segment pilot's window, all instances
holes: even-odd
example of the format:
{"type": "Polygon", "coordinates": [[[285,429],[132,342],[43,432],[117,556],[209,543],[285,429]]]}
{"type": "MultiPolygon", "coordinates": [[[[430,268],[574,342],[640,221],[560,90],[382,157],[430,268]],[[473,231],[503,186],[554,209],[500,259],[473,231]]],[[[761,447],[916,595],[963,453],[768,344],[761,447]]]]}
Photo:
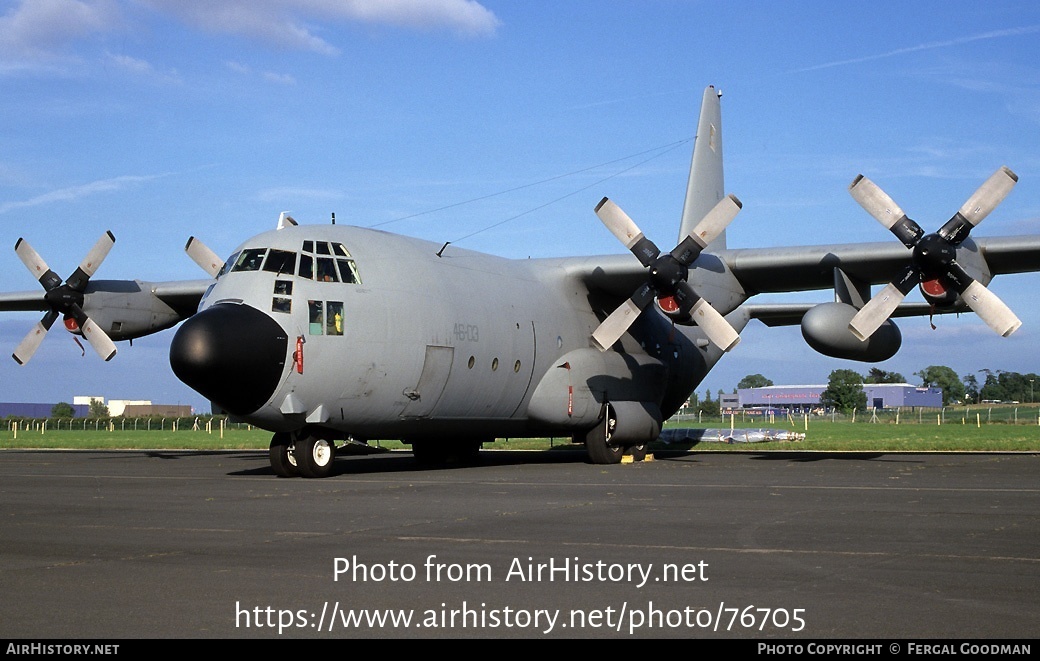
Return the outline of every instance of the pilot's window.
{"type": "Polygon", "coordinates": [[[333,254],[337,256],[350,258],[351,256],[343,244],[339,243],[332,243],[333,254]]]}
{"type": "Polygon", "coordinates": [[[231,270],[236,262],[238,257],[240,253],[236,252],[228,258],[218,273],[216,278],[219,278],[223,275],[231,270]]]}
{"type": "Polygon", "coordinates": [[[299,275],[300,277],[308,279],[313,279],[313,259],[310,255],[300,254],[299,275]]]}
{"type": "Polygon", "coordinates": [[[330,250],[328,242],[317,242],[316,244],[317,250],[317,254],[324,255],[328,255],[332,254],[330,250]]]}
{"type": "Polygon", "coordinates": [[[308,240],[303,242],[303,251],[306,252],[314,252],[313,247],[313,241],[308,240]]]}
{"type": "Polygon", "coordinates": [[[323,302],[311,300],[308,302],[309,324],[309,335],[323,335],[323,302]]]}
{"type": "Polygon", "coordinates": [[[274,295],[285,295],[287,296],[292,294],[293,286],[293,282],[290,280],[276,280],[274,286],[274,295]]]}
{"type": "Polygon", "coordinates": [[[267,251],[266,247],[257,249],[249,249],[242,251],[232,270],[236,272],[241,271],[256,271],[260,269],[264,256],[267,251]]]}
{"type": "Polygon", "coordinates": [[[272,249],[269,253],[263,267],[264,271],[274,272],[279,274],[286,273],[291,274],[295,272],[296,254],[292,252],[272,249]]]}
{"type": "Polygon", "coordinates": [[[272,299],[272,312],[291,313],[291,299],[278,297],[277,296],[272,299]]]}
{"type": "Polygon", "coordinates": [[[356,268],[353,260],[345,259],[338,259],[337,261],[339,266],[342,282],[359,284],[360,280],[357,275],[356,268]]]}
{"type": "Polygon", "coordinates": [[[331,301],[326,304],[327,319],[326,335],[334,335],[338,336],[343,335],[343,322],[344,316],[343,312],[344,306],[343,302],[335,302],[331,301]]]}
{"type": "Polygon", "coordinates": [[[323,282],[334,282],[338,281],[334,261],[330,258],[323,258],[319,257],[317,260],[317,280],[323,282]]]}

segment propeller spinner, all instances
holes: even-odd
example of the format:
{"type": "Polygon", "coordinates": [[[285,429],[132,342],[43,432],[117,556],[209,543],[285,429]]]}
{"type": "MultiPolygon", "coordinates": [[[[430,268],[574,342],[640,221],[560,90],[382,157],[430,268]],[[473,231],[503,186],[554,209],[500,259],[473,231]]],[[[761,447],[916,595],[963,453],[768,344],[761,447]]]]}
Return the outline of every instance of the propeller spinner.
{"type": "Polygon", "coordinates": [[[13,359],[23,365],[33,356],[51,327],[60,314],[65,316],[67,326],[72,330],[77,328],[101,357],[108,362],[116,353],[116,347],[106,333],[88,317],[82,307],[85,292],[88,282],[107,255],[116,239],[111,232],[106,232],[88,253],[74,273],[65,281],[53,271],[32,247],[23,239],[19,238],[15,246],[16,253],[24,264],[45,289],[44,300],[49,308],[44,316],[14,350],[13,359]]]}
{"type": "Polygon", "coordinates": [[[910,262],[896,279],[888,284],[855,315],[849,325],[850,331],[861,340],[866,340],[888,319],[909,292],[922,282],[935,281],[957,292],[965,303],[997,333],[1006,337],[1021,327],[1021,322],[1007,306],[981,283],[971,277],[956,261],[956,250],[974,228],[1007,196],[1019,178],[1008,167],[1001,167],[968,199],[956,214],[936,232],[926,235],[923,229],[906,215],[900,207],[872,181],[860,174],[850,185],[850,194],[863,208],[888,229],[908,248],[912,250],[910,262]]]}
{"type": "Polygon", "coordinates": [[[701,328],[712,343],[728,352],[739,342],[739,335],[717,310],[698,295],[688,283],[689,268],[708,244],[720,235],[740,210],[742,204],[735,196],[731,195],[724,198],[701,220],[692,233],[670,252],[662,254],[658,247],[644,235],[632,219],[611,200],[604,198],[595,209],[597,215],[608,229],[633,253],[648,270],[648,280],[602,322],[592,335],[593,341],[601,351],[606,351],[625,333],[644,309],[656,299],[661,307],[670,317],[683,321],[691,320],[701,328]]]}

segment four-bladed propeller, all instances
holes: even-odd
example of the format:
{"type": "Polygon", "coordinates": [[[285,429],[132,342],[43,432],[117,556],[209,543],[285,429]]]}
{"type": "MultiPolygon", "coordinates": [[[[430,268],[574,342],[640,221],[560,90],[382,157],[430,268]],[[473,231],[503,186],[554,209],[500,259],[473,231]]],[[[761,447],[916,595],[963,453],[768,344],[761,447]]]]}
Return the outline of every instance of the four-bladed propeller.
{"type": "Polygon", "coordinates": [[[672,318],[685,323],[694,322],[700,327],[711,342],[725,351],[732,349],[739,341],[739,335],[722,316],[706,301],[699,297],[687,281],[690,266],[709,243],[719,236],[740,210],[741,202],[731,194],[723,199],[701,220],[692,233],[669,253],[662,254],[658,247],[646,237],[631,218],[608,198],[604,198],[594,210],[602,222],[639,260],[649,271],[648,281],[637,290],[605,319],[592,335],[593,340],[600,350],[607,350],[625,333],[643,310],[656,299],[662,310],[672,318]]]}
{"type": "Polygon", "coordinates": [[[59,314],[64,315],[69,330],[78,330],[105,361],[110,360],[116,353],[115,345],[105,332],[87,316],[82,307],[85,292],[88,282],[107,255],[116,239],[110,231],[105,233],[93,247],[73,274],[65,281],[53,271],[32,247],[23,239],[18,239],[15,246],[16,254],[45,289],[44,299],[49,308],[44,316],[15,349],[12,357],[20,364],[25,364],[34,354],[59,314]]]}
{"type": "Polygon", "coordinates": [[[966,304],[996,332],[1006,338],[1020,326],[1021,322],[1005,304],[982,284],[971,277],[956,261],[956,249],[974,228],[1008,195],[1018,178],[1009,168],[1001,167],[970,197],[956,214],[935,233],[926,235],[921,227],[907,216],[899,206],[873,182],[859,174],[850,186],[850,194],[863,208],[888,229],[908,248],[912,249],[910,262],[897,279],[888,284],[855,315],[849,325],[850,331],[861,340],[867,339],[885,322],[908,293],[920,283],[935,280],[957,292],[966,304]]]}

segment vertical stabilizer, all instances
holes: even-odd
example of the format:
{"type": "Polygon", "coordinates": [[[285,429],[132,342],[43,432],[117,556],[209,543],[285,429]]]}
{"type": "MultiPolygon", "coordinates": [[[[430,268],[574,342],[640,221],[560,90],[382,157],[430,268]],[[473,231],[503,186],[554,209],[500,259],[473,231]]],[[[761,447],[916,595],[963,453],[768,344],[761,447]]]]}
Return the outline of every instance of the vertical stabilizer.
{"type": "MultiPolygon", "coordinates": [[[[704,92],[697,130],[682,217],[679,238],[680,242],[689,235],[697,224],[724,196],[723,164],[720,92],[710,85],[704,92]]],[[[724,232],[708,246],[707,251],[726,247],[726,238],[724,232]]]]}

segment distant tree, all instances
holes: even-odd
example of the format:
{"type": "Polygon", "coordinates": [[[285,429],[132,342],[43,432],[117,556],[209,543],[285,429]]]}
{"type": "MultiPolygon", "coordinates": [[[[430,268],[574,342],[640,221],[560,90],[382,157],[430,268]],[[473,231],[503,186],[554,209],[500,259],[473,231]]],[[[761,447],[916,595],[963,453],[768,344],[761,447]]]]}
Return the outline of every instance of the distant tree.
{"type": "Polygon", "coordinates": [[[766,387],[774,385],[773,381],[760,374],[753,374],[747,375],[740,380],[737,385],[737,389],[756,388],[766,387]]]}
{"type": "Polygon", "coordinates": [[[106,418],[110,417],[109,410],[107,406],[100,400],[91,398],[89,406],[89,416],[92,418],[106,418]]]}
{"type": "Polygon", "coordinates": [[[71,418],[75,416],[75,408],[70,404],[66,402],[60,402],[52,407],[51,413],[51,417],[56,418],[71,418]]]}
{"type": "Polygon", "coordinates": [[[864,380],[864,383],[879,384],[902,383],[906,383],[905,377],[901,374],[897,372],[890,372],[872,366],[864,380]]]}
{"type": "Polygon", "coordinates": [[[968,403],[978,403],[980,399],[980,391],[977,377],[973,374],[969,374],[962,377],[962,381],[965,388],[965,401],[968,403]]]}
{"type": "Polygon", "coordinates": [[[982,369],[978,372],[985,374],[985,380],[979,392],[980,401],[990,400],[1001,401],[1005,399],[1005,394],[1002,387],[999,382],[999,374],[1001,371],[995,371],[988,369],[982,369]]]}
{"type": "Polygon", "coordinates": [[[866,410],[866,395],[863,389],[863,376],[854,371],[846,369],[831,371],[828,382],[828,386],[821,395],[821,400],[824,405],[838,409],[846,413],[850,413],[855,409],[866,410]]]}
{"type": "Polygon", "coordinates": [[[965,393],[965,387],[954,370],[945,366],[929,366],[923,370],[913,373],[922,380],[922,385],[926,387],[938,387],[942,389],[943,395],[942,401],[944,406],[953,403],[963,401],[965,393]]]}
{"type": "Polygon", "coordinates": [[[700,403],[700,410],[704,415],[711,416],[717,416],[720,412],[720,408],[718,399],[713,397],[710,389],[706,390],[704,398],[700,403]]]}
{"type": "Polygon", "coordinates": [[[1035,398],[1035,381],[1040,380],[1040,376],[1033,373],[1023,374],[1001,370],[995,370],[984,369],[979,371],[986,374],[986,380],[980,391],[979,395],[982,400],[1010,401],[1025,402],[1035,398]]]}

